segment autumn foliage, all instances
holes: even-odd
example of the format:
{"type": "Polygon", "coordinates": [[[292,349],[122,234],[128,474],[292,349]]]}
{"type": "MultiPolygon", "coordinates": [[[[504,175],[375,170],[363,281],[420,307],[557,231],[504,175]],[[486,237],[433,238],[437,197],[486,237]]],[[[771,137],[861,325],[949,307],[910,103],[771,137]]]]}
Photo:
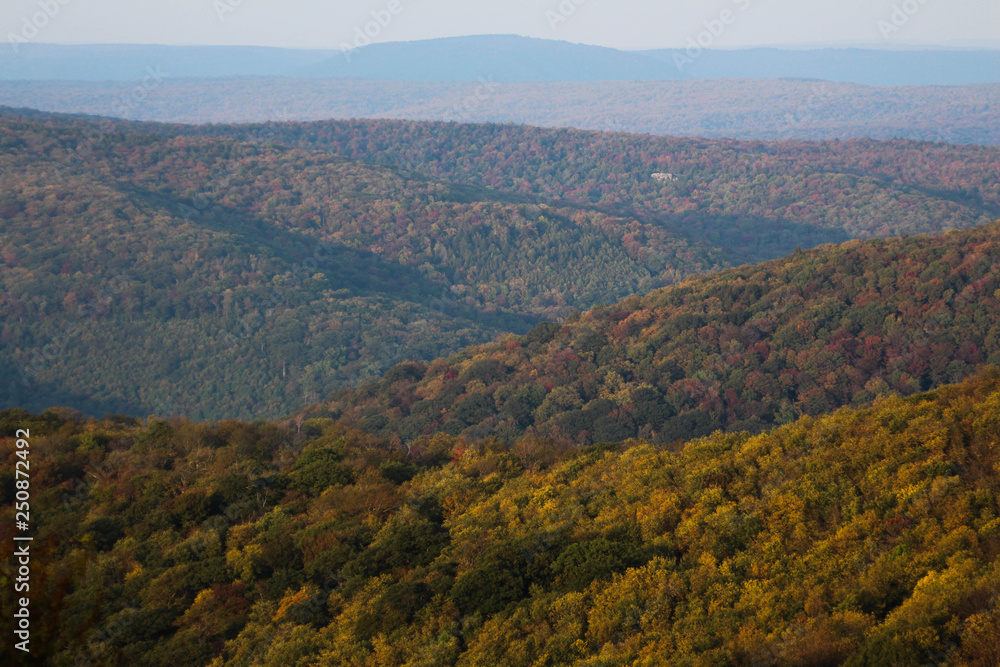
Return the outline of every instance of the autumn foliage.
{"type": "Polygon", "coordinates": [[[763,435],[717,433],[672,451],[638,441],[567,451],[553,442],[526,437],[509,448],[493,440],[475,444],[447,435],[424,437],[405,449],[321,420],[292,425],[169,422],[81,421],[69,413],[0,413],[5,438],[16,425],[33,431],[40,581],[49,589],[37,623],[47,629],[46,664],[245,665],[408,665],[420,660],[442,665],[645,664],[881,665],[941,662],[957,665],[995,665],[1000,587],[1000,374],[992,369],[964,383],[907,398],[882,398],[871,408],[802,419],[763,435]]]}
{"type": "Polygon", "coordinates": [[[941,236],[853,242],[795,254],[783,260],[728,270],[584,313],[562,325],[545,323],[521,337],[511,337],[426,364],[411,366],[405,381],[394,375],[340,393],[311,413],[337,417],[372,431],[412,438],[425,433],[444,432],[475,439],[494,435],[509,443],[530,432],[583,445],[640,436],[664,444],[721,430],[755,432],[808,415],[820,415],[844,405],[864,406],[880,396],[912,394],[967,377],[980,363],[1000,363],[1000,228],[996,224],[941,236]]]}

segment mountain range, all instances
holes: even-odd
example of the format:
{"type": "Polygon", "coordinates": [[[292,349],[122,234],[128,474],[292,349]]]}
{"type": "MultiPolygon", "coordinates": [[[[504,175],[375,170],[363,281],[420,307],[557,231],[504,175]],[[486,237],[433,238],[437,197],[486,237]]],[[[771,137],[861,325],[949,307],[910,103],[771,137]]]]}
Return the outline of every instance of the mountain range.
{"type": "Polygon", "coordinates": [[[966,378],[983,362],[1000,365],[1000,226],[996,225],[940,236],[827,246],[780,260],[689,279],[676,286],[583,313],[563,324],[543,323],[524,336],[512,336],[426,364],[408,363],[389,370],[382,379],[341,393],[309,414],[334,417],[372,432],[407,440],[440,431],[476,440],[495,436],[510,445],[525,434],[540,434],[575,446],[636,438],[667,444],[723,431],[760,432],[805,415],[821,415],[846,405],[865,406],[880,396],[913,394],[966,378]]]}
{"type": "Polygon", "coordinates": [[[957,87],[911,87],[879,88],[805,80],[703,80],[656,82],[506,83],[487,80],[465,83],[439,83],[333,79],[166,79],[137,95],[135,86],[125,82],[9,82],[0,89],[0,102],[9,106],[167,122],[200,123],[249,123],[368,118],[507,123],[661,135],[767,139],[799,139],[904,138],[952,143],[1000,144],[1000,83],[957,87]]]}
{"type": "Polygon", "coordinates": [[[882,86],[917,85],[960,85],[996,82],[1000,64],[1000,51],[984,49],[891,49],[831,48],[792,50],[769,48],[714,50],[688,45],[679,49],[632,51],[511,35],[483,35],[403,42],[372,42],[371,38],[354,40],[348,49],[311,50],[252,47],[208,46],[18,44],[0,53],[0,80],[141,81],[147,65],[158,68],[173,78],[236,77],[346,78],[400,81],[469,82],[489,77],[504,82],[640,81],[719,78],[804,78],[882,86]]]}
{"type": "Polygon", "coordinates": [[[1000,52],[985,50],[942,50],[914,51],[849,49],[640,52],[502,35],[363,45],[345,52],[271,49],[247,47],[19,44],[16,51],[0,53],[0,105],[140,120],[205,124],[370,118],[507,123],[661,135],[761,139],[907,138],[952,143],[1000,144],[1000,83],[997,79],[1000,52]]]}
{"type": "MultiPolygon", "coordinates": [[[[9,81],[0,96],[37,95],[76,113],[0,108],[0,608],[30,610],[31,655],[0,645],[2,664],[198,666],[628,665],[909,666],[995,667],[1000,661],[1000,159],[992,85],[873,88],[813,81],[520,81],[399,81],[258,78],[266,66],[326,76],[346,59],[339,53],[163,49],[157,53],[205,79],[169,81],[129,47],[114,47],[92,61],[94,75],[143,65],[146,81],[9,81]],[[444,110],[470,119],[501,97],[509,111],[566,122],[559,108],[583,99],[574,122],[604,123],[625,107],[631,122],[721,134],[694,138],[495,123],[365,119],[201,125],[125,120],[192,113],[252,116],[273,102],[301,109],[344,91],[368,91],[349,102],[373,115],[402,93],[432,118],[444,110]],[[689,106],[664,121],[645,114],[675,96],[689,106]],[[918,138],[860,138],[896,127],[918,138]],[[81,114],[111,102],[116,118],[81,114]]],[[[533,72],[620,72],[672,57],[495,38],[365,47],[350,58],[376,76],[391,55],[415,54],[458,78],[497,58],[512,78],[541,53],[533,72]],[[446,62],[469,43],[490,46],[474,59],[446,62]]]]}

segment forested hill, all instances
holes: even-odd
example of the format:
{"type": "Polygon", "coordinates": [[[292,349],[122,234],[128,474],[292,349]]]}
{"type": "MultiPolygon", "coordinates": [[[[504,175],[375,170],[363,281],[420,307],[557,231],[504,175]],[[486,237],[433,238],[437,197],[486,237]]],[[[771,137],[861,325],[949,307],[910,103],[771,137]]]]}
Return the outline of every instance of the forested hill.
{"type": "Polygon", "coordinates": [[[882,395],[915,393],[966,377],[982,362],[1000,363],[1000,222],[976,229],[937,236],[847,243],[794,254],[790,258],[691,279],[679,285],[586,312],[563,325],[545,323],[523,336],[512,336],[427,364],[407,363],[390,370],[382,380],[340,393],[311,413],[332,416],[374,432],[410,440],[424,433],[445,432],[475,439],[496,436],[509,444],[524,434],[539,433],[566,443],[585,444],[639,437],[666,443],[723,430],[756,432],[807,415],[818,415],[844,405],[865,405],[882,395]]]}
{"type": "Polygon", "coordinates": [[[615,210],[714,245],[730,253],[734,264],[780,257],[800,246],[847,239],[934,232],[974,226],[1000,218],[1000,148],[895,140],[749,142],[723,139],[693,139],[517,126],[393,121],[333,121],[191,128],[185,131],[240,138],[264,131],[275,143],[325,151],[353,159],[414,170],[442,180],[462,182],[532,197],[563,200],[615,210]]]}
{"type": "MultiPolygon", "coordinates": [[[[272,424],[104,421],[83,422],[61,413],[0,412],[4,532],[13,524],[14,429],[29,428],[33,495],[32,600],[32,659],[25,662],[6,644],[9,665],[281,666],[506,665],[633,664],[886,665],[948,664],[957,667],[992,667],[1000,662],[1000,449],[1000,377],[995,370],[962,384],[905,399],[889,398],[869,409],[803,419],[764,435],[716,434],[675,452],[636,441],[569,452],[540,437],[521,438],[511,449],[486,442],[476,447],[448,435],[422,438],[407,450],[317,419],[290,431],[272,424]]],[[[15,608],[13,587],[5,578],[0,595],[3,609],[15,608]]],[[[0,539],[2,562],[9,562],[13,541],[0,539]]]]}
{"type": "Polygon", "coordinates": [[[5,110],[0,115],[0,279],[4,288],[0,308],[0,405],[36,409],[63,404],[94,414],[184,414],[194,418],[267,417],[291,413],[403,361],[426,361],[589,308],[669,285],[687,277],[849,238],[967,228],[1000,217],[1000,153],[996,149],[904,142],[775,143],[672,139],[504,126],[362,122],[199,128],[130,123],[5,110]]]}
{"type": "Polygon", "coordinates": [[[11,116],[0,121],[0,234],[3,240],[0,312],[0,404],[38,409],[63,404],[93,413],[182,414],[197,418],[276,416],[298,410],[347,382],[378,374],[398,361],[434,357],[598,303],[611,301],[726,264],[721,252],[693,245],[664,229],[584,207],[556,207],[473,187],[442,184],[414,174],[297,149],[283,149],[257,141],[160,136],[91,121],[11,116]]]}

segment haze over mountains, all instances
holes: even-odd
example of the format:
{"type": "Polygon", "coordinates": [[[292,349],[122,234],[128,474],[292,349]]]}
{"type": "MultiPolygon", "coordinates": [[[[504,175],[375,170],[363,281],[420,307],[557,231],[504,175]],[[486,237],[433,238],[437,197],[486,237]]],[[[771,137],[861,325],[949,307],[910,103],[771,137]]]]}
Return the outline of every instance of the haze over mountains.
{"type": "Polygon", "coordinates": [[[0,105],[164,122],[219,123],[372,118],[507,123],[668,135],[761,139],[906,138],[954,143],[1000,144],[1000,51],[972,50],[915,51],[832,49],[789,51],[766,49],[691,52],[628,52],[591,46],[509,36],[481,36],[371,45],[348,52],[236,47],[92,46],[20,45],[17,53],[0,52],[0,105]]]}
{"type": "Polygon", "coordinates": [[[797,139],[902,138],[953,143],[1000,144],[1000,83],[955,87],[876,88],[850,84],[794,80],[755,80],[636,82],[500,83],[490,81],[461,83],[391,82],[372,80],[228,79],[164,80],[136,102],[133,84],[90,82],[10,82],[0,87],[0,104],[71,113],[84,113],[163,122],[220,123],[359,118],[386,118],[464,122],[520,123],[548,127],[568,127],[604,131],[750,139],[797,139]]]}
{"type": "Polygon", "coordinates": [[[768,48],[717,50],[695,48],[633,51],[508,35],[484,35],[404,42],[374,43],[345,53],[340,50],[301,50],[255,47],[120,45],[79,45],[25,44],[0,52],[0,79],[101,81],[142,79],[145,65],[157,66],[174,78],[273,76],[296,78],[354,78],[399,81],[454,82],[489,78],[502,82],[637,81],[716,78],[807,78],[885,86],[912,85],[960,85],[996,82],[1000,66],[1000,51],[975,49],[946,50],[830,48],[791,50],[768,48]]]}

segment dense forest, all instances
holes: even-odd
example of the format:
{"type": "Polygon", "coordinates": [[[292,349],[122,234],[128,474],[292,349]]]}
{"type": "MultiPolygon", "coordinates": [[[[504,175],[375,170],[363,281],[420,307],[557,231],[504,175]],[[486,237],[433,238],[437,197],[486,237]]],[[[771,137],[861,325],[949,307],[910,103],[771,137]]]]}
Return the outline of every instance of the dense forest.
{"type": "Polygon", "coordinates": [[[246,126],[162,127],[160,131],[205,134],[243,139],[262,137],[279,144],[326,151],[342,157],[413,170],[444,181],[465,183],[525,196],[599,207],[628,215],[730,252],[734,264],[777,258],[801,246],[858,238],[924,233],[969,227],[1000,218],[1000,148],[907,141],[748,142],[720,139],[686,139],[520,126],[376,121],[335,121],[312,123],[279,123],[246,126]]]}
{"type": "MultiPolygon", "coordinates": [[[[34,595],[33,650],[32,665],[484,665],[835,665],[870,666],[936,664],[988,667],[998,664],[1000,580],[1000,372],[993,368],[964,383],[905,398],[885,397],[870,408],[801,419],[763,435],[719,433],[669,449],[638,441],[568,449],[541,436],[520,436],[510,447],[493,439],[471,442],[446,434],[419,437],[408,446],[350,430],[326,418],[283,424],[152,420],[144,424],[123,416],[88,422],[63,409],[33,416],[19,409],[1,412],[4,568],[10,562],[15,428],[30,429],[34,523],[34,595]]],[[[10,569],[0,573],[4,609],[14,608],[10,569]]]]}
{"type": "Polygon", "coordinates": [[[615,301],[727,263],[719,250],[697,246],[665,230],[593,209],[530,202],[468,186],[449,186],[412,174],[295,149],[285,150],[263,144],[121,132],[97,132],[94,124],[9,119],[0,124],[0,230],[5,246],[0,268],[4,405],[42,409],[58,403],[96,413],[185,414],[195,418],[277,416],[321,399],[339,385],[377,374],[400,360],[430,358],[599,303],[615,301]],[[641,248],[630,241],[632,233],[644,238],[641,248]]]}
{"type": "MultiPolygon", "coordinates": [[[[855,85],[808,78],[695,80],[695,76],[769,68],[877,84],[989,81],[1000,51],[883,49],[715,50],[737,11],[723,10],[685,51],[632,51],[496,34],[388,43],[403,3],[393,0],[356,29],[355,50],[43,44],[40,6],[0,63],[0,234],[0,607],[6,615],[1,667],[560,667],[1000,667],[1000,85],[855,85]]],[[[222,23],[241,1],[202,6],[222,23]]],[[[262,20],[240,13],[226,31],[262,20]]],[[[583,2],[558,7],[564,21],[583,2]]]]}
{"type": "Polygon", "coordinates": [[[1000,216],[1000,153],[997,149],[908,142],[773,143],[674,139],[500,126],[410,123],[384,121],[196,128],[127,123],[8,111],[0,115],[0,233],[2,237],[0,323],[0,405],[41,410],[58,403],[93,413],[183,414],[196,419],[272,417],[293,412],[341,387],[380,374],[400,361],[427,361],[508,333],[525,334],[540,320],[564,320],[575,312],[673,284],[695,274],[780,256],[829,241],[968,228],[1000,216]]]}
{"type": "Polygon", "coordinates": [[[429,363],[405,363],[390,370],[381,380],[343,391],[310,413],[336,417],[371,431],[410,440],[427,433],[442,432],[474,438],[495,436],[510,444],[523,434],[539,434],[578,445],[637,437],[665,444],[722,430],[755,432],[808,415],[818,415],[844,405],[864,406],[881,395],[912,394],[965,378],[983,361],[1000,365],[1000,223],[941,236],[852,242],[797,253],[788,258],[690,279],[678,285],[579,314],[563,324],[543,323],[524,336],[512,336],[429,363]]]}
{"type": "MultiPolygon", "coordinates": [[[[725,137],[753,140],[796,139],[904,139],[1000,145],[1000,83],[953,86],[873,86],[808,79],[729,79],[664,81],[607,80],[596,82],[506,82],[492,69],[482,69],[468,82],[430,82],[390,80],[273,78],[187,78],[164,66],[172,74],[136,103],[130,103],[134,83],[101,81],[5,81],[0,91],[0,104],[70,113],[86,113],[162,122],[225,123],[362,118],[388,118],[435,121],[511,123],[676,136],[725,137]]],[[[129,72],[145,77],[144,65],[134,64],[129,72]]]]}

